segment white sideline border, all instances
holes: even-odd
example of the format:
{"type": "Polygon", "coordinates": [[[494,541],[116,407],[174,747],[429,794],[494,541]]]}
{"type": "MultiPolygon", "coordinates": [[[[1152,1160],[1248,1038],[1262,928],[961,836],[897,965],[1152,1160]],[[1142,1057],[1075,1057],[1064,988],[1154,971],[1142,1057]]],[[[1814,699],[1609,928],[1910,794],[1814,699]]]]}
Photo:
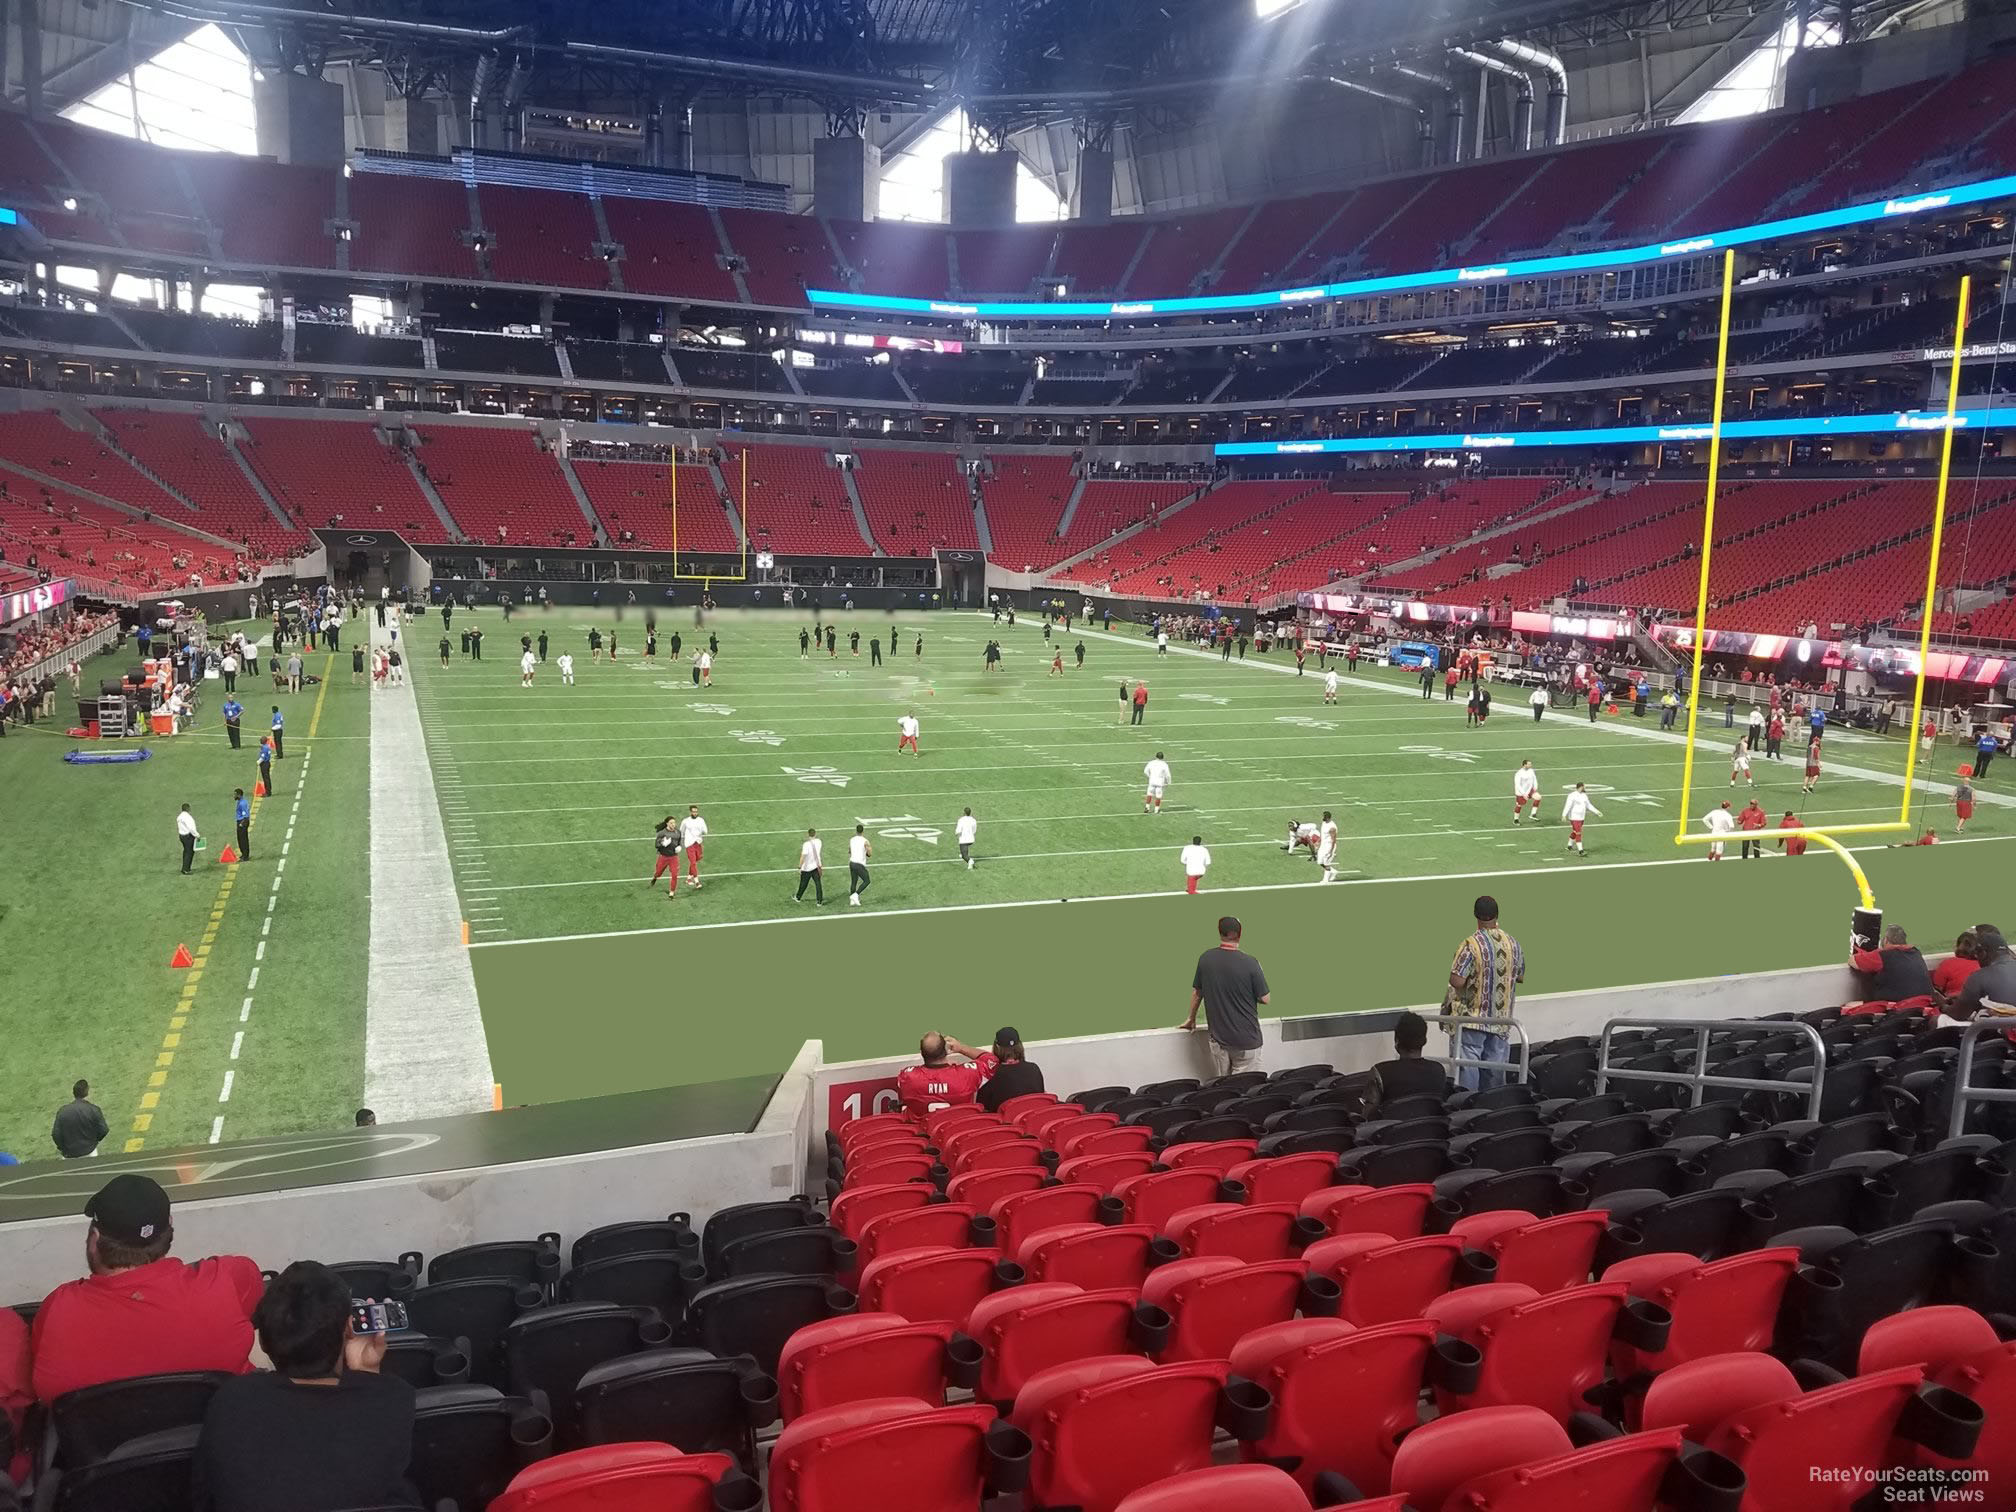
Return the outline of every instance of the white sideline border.
{"type": "MultiPolygon", "coordinates": [[[[386,1124],[493,1109],[494,1077],[471,964],[462,939],[462,917],[417,701],[410,677],[398,685],[370,686],[369,910],[364,1102],[386,1124]]],[[[390,634],[367,609],[372,648],[391,644],[390,634]]],[[[414,660],[410,643],[401,647],[410,674],[414,660]]]]}

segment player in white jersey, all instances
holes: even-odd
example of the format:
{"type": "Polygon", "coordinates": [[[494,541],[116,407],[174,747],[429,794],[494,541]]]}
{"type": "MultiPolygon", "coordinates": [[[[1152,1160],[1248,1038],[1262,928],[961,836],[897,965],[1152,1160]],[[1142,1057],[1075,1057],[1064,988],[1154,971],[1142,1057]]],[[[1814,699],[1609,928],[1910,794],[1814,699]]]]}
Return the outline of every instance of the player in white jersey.
{"type": "Polygon", "coordinates": [[[1530,805],[1538,822],[1539,811],[1540,781],[1531,761],[1523,761],[1514,778],[1514,824],[1521,824],[1524,811],[1530,805]]]}
{"type": "Polygon", "coordinates": [[[1583,840],[1584,820],[1592,814],[1602,818],[1602,811],[1593,802],[1587,793],[1585,784],[1579,782],[1567,795],[1561,817],[1570,827],[1569,848],[1580,854],[1585,854],[1583,840]]]}
{"type": "Polygon", "coordinates": [[[1704,816],[1702,822],[1709,832],[1717,838],[1711,841],[1708,848],[1710,860],[1721,860],[1724,854],[1724,840],[1720,838],[1737,830],[1736,818],[1731,811],[1729,801],[1724,800],[1719,807],[1704,816]]]}
{"type": "Polygon", "coordinates": [[[1190,843],[1181,849],[1180,858],[1185,870],[1187,893],[1195,895],[1211,861],[1210,852],[1203,844],[1201,835],[1195,835],[1190,843]]]}
{"type": "Polygon", "coordinates": [[[1323,702],[1332,705],[1336,703],[1339,681],[1338,674],[1335,669],[1331,669],[1325,674],[1323,702]]]}
{"type": "Polygon", "coordinates": [[[919,722],[913,714],[907,713],[899,718],[899,743],[896,751],[900,755],[906,747],[915,755],[920,754],[917,743],[920,730],[919,722]]]}
{"type": "Polygon", "coordinates": [[[690,805],[688,816],[679,821],[680,838],[687,860],[690,885],[696,889],[701,887],[700,868],[704,852],[704,840],[709,832],[709,828],[697,805],[690,805]]]}
{"type": "Polygon", "coordinates": [[[563,685],[574,685],[575,681],[573,659],[570,653],[563,652],[557,657],[556,662],[560,675],[560,679],[563,685]]]}
{"type": "Polygon", "coordinates": [[[1339,839],[1338,827],[1332,818],[1330,811],[1323,811],[1316,852],[1316,861],[1322,869],[1321,881],[1328,882],[1335,879],[1339,839]]]}
{"type": "Polygon", "coordinates": [[[1750,742],[1748,738],[1739,738],[1732,753],[1732,773],[1729,786],[1736,787],[1739,777],[1754,789],[1755,784],[1751,769],[1750,742]]]}
{"type": "Polygon", "coordinates": [[[1171,779],[1171,770],[1162,751],[1157,751],[1153,759],[1143,767],[1146,781],[1146,790],[1144,798],[1144,812],[1160,813],[1166,789],[1171,779]]]}
{"type": "Polygon", "coordinates": [[[530,650],[526,650],[521,656],[521,687],[533,687],[534,674],[536,666],[536,658],[530,650]]]}
{"type": "Polygon", "coordinates": [[[968,869],[973,869],[974,864],[971,850],[977,836],[977,822],[968,806],[955,823],[955,839],[958,845],[960,856],[968,869]]]}

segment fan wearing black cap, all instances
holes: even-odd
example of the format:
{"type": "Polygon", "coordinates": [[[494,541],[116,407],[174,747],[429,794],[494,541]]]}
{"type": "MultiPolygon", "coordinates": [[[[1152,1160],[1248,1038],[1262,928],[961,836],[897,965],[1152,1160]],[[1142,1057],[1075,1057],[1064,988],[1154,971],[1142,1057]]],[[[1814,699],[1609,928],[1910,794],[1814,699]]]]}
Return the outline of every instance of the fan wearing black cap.
{"type": "Polygon", "coordinates": [[[1026,1059],[1026,1049],[1017,1030],[1012,1027],[1003,1027],[996,1032],[991,1052],[998,1065],[980,1090],[976,1101],[989,1112],[998,1111],[1002,1104],[1015,1097],[1045,1091],[1043,1075],[1039,1067],[1026,1059]]]}
{"type": "Polygon", "coordinates": [[[159,1184],[146,1176],[130,1173],[115,1176],[92,1197],[83,1211],[91,1220],[84,1246],[89,1275],[56,1288],[42,1303],[33,1321],[34,1389],[44,1403],[69,1391],[113,1380],[155,1373],[208,1370],[243,1373],[251,1370],[252,1316],[265,1287],[258,1265],[245,1256],[208,1257],[191,1265],[169,1257],[173,1236],[169,1198],[159,1184]]]}

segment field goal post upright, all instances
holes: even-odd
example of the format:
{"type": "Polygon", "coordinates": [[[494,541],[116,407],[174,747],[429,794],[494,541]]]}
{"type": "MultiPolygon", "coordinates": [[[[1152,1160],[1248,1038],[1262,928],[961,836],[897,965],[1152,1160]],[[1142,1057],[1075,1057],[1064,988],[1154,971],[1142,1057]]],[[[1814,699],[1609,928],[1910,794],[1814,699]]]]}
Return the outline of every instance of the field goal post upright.
{"type": "Polygon", "coordinates": [[[745,445],[739,454],[740,480],[740,497],[736,513],[739,525],[738,572],[732,579],[722,572],[690,573],[681,571],[678,554],[679,502],[678,488],[679,449],[676,443],[671,448],[668,506],[671,512],[671,550],[674,558],[673,581],[702,582],[704,595],[708,584],[717,581],[742,583],[748,581],[749,509],[748,462],[749,448],[745,445]]]}
{"type": "MultiPolygon", "coordinates": [[[[1850,870],[1860,897],[1851,928],[1857,942],[1872,948],[1878,943],[1882,916],[1863,868],[1839,836],[1909,832],[1924,700],[1925,680],[1948,501],[1962,350],[1971,298],[1971,275],[1961,276],[1943,419],[1940,457],[1927,564],[1910,724],[1907,731],[1903,795],[1898,819],[1891,822],[1811,826],[1796,833],[1838,855],[1850,870]]],[[[1734,277],[1734,251],[1725,249],[1719,320],[1696,611],[1692,633],[1693,668],[1676,845],[1709,844],[1719,837],[1709,832],[1690,832],[1698,721],[1708,634],[1707,617],[1734,277]]]]}

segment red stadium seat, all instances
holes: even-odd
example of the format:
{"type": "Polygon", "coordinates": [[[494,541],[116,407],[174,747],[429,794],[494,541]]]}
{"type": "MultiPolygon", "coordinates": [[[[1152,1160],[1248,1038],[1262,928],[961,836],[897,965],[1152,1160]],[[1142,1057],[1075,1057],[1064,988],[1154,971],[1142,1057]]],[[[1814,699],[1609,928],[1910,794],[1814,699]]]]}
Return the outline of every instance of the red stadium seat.
{"type": "Polygon", "coordinates": [[[1678,1428],[1692,1441],[1702,1442],[1723,1419],[1750,1406],[1796,1398],[1802,1389],[1789,1367],[1773,1356],[1759,1352],[1704,1357],[1666,1371],[1650,1381],[1642,1398],[1634,1403],[1637,1425],[1646,1428],[1678,1428]]]}
{"type": "Polygon", "coordinates": [[[733,1457],[724,1453],[686,1454],[666,1444],[619,1443],[562,1453],[519,1470],[503,1493],[490,1503],[491,1512],[718,1512],[723,1503],[753,1510],[762,1504],[756,1483],[742,1478],[733,1457]],[[724,1491],[723,1502],[717,1502],[717,1487],[724,1491]]]}
{"type": "Polygon", "coordinates": [[[1233,1373],[1266,1388],[1275,1401],[1266,1434],[1244,1447],[1247,1458],[1291,1466],[1300,1486],[1309,1490],[1318,1474],[1339,1473],[1365,1494],[1379,1495],[1389,1489],[1396,1442],[1419,1423],[1418,1401],[1432,1358],[1437,1326],[1425,1320],[1411,1319],[1364,1329],[1337,1318],[1298,1319],[1252,1330],[1237,1342],[1229,1356],[1233,1373]],[[1349,1402],[1350,1411],[1338,1411],[1338,1404],[1349,1402]]]}
{"type": "Polygon", "coordinates": [[[1257,1159],[1240,1163],[1226,1172],[1228,1179],[1240,1182],[1246,1189],[1246,1200],[1253,1204],[1289,1203],[1298,1205],[1309,1195],[1330,1185],[1334,1177],[1336,1158],[1331,1152],[1312,1152],[1303,1154],[1257,1159]]]}
{"type": "Polygon", "coordinates": [[[877,1219],[891,1214],[916,1211],[933,1202],[936,1195],[932,1187],[926,1182],[902,1182],[870,1186],[849,1187],[832,1200],[829,1210],[829,1222],[845,1236],[858,1242],[867,1226],[877,1219]]]}
{"type": "Polygon", "coordinates": [[[1724,1506],[1733,1502],[1744,1486],[1740,1470],[1719,1456],[1690,1453],[1678,1429],[1630,1434],[1534,1462],[1508,1466],[1476,1476],[1457,1489],[1445,1508],[1489,1508],[1493,1512],[1564,1512],[1568,1509],[1631,1509],[1686,1505],[1686,1498],[1673,1495],[1676,1465],[1694,1475],[1693,1487],[1721,1492],[1724,1506]]]}
{"type": "MultiPolygon", "coordinates": [[[[1027,1501],[1032,1508],[1072,1508],[1079,1512],[1113,1512],[1127,1494],[1175,1474],[1209,1466],[1214,1432],[1227,1410],[1229,1368],[1222,1359],[1156,1365],[1134,1357],[1103,1357],[1051,1367],[1030,1377],[1017,1397],[1011,1419],[1032,1443],[1027,1501]]],[[[1245,1416],[1264,1415],[1264,1393],[1241,1382],[1236,1405],[1245,1416]]]]}
{"type": "Polygon", "coordinates": [[[1313,1273],[1328,1276],[1341,1287],[1340,1317],[1362,1326],[1418,1317],[1433,1300],[1452,1289],[1455,1268],[1465,1246],[1452,1235],[1427,1236],[1403,1241],[1386,1241],[1383,1236],[1347,1235],[1318,1241],[1303,1252],[1303,1261],[1313,1273]]]}
{"type": "Polygon", "coordinates": [[[1767,1349],[1775,1337],[1781,1303],[1799,1264],[1799,1249],[1788,1246],[1743,1253],[1706,1264],[1690,1254],[1668,1253],[1632,1257],[1607,1267],[1602,1280],[1624,1283],[1632,1296],[1666,1309],[1673,1321],[1662,1348],[1646,1351],[1620,1340],[1612,1345],[1612,1365],[1619,1377],[1656,1373],[1704,1356],[1767,1349]]]}
{"type": "Polygon", "coordinates": [[[1082,1115],[1085,1110],[1074,1104],[1060,1104],[1053,1101],[1041,1101],[1024,1110],[1013,1119],[1014,1125],[1025,1133],[1044,1142],[1047,1147],[1054,1147],[1045,1136],[1047,1130],[1057,1125],[1067,1123],[1082,1115]]]}
{"type": "Polygon", "coordinates": [[[1531,1286],[1521,1283],[1494,1283],[1467,1286],[1445,1293],[1433,1299],[1422,1309],[1421,1316],[1437,1324],[1441,1331],[1459,1337],[1468,1337],[1477,1324],[1486,1318],[1519,1304],[1537,1299],[1542,1294],[1531,1286]]]}
{"type": "Polygon", "coordinates": [[[1060,1137],[1057,1126],[1047,1131],[1061,1157],[1068,1158],[1104,1154],[1152,1151],[1157,1142],[1155,1134],[1146,1126],[1121,1124],[1079,1129],[1067,1138],[1060,1137]]]}
{"type": "Polygon", "coordinates": [[[1391,1484],[1405,1493],[1411,1506],[1438,1512],[1461,1504],[1456,1499],[1457,1490],[1482,1476],[1545,1460],[1573,1450],[1565,1429],[1545,1412],[1529,1406],[1503,1405],[1475,1408],[1425,1424],[1401,1440],[1393,1459],[1391,1484]]]}
{"type": "Polygon", "coordinates": [[[1121,1180],[1150,1172],[1156,1165],[1156,1158],[1146,1151],[1078,1156],[1062,1161],[1055,1174],[1058,1181],[1067,1184],[1090,1184],[1110,1193],[1121,1180]]]}
{"type": "Polygon", "coordinates": [[[895,1183],[930,1182],[939,1162],[927,1154],[906,1153],[848,1165],[843,1186],[847,1191],[895,1183]]]}
{"type": "Polygon", "coordinates": [[[1321,1238],[1320,1225],[1300,1219],[1294,1203],[1251,1205],[1211,1203],[1177,1211],[1164,1225],[1163,1234],[1176,1243],[1184,1256],[1225,1255],[1250,1262],[1293,1258],[1313,1238],[1321,1238]]]}
{"type": "Polygon", "coordinates": [[[927,1134],[941,1145],[953,1130],[971,1125],[1003,1126],[1005,1122],[998,1114],[989,1112],[974,1104],[964,1104],[932,1110],[924,1116],[924,1126],[927,1134]]]}
{"type": "Polygon", "coordinates": [[[928,1251],[909,1251],[887,1256],[862,1270],[858,1305],[863,1311],[888,1312],[915,1321],[944,1320],[962,1324],[976,1303],[1003,1284],[1012,1284],[1014,1273],[1003,1273],[1001,1252],[989,1248],[928,1251]]]}
{"type": "Polygon", "coordinates": [[[1864,1335],[1859,1348],[1857,1373],[1864,1375],[1904,1365],[1918,1365],[1929,1370],[1941,1364],[1993,1349],[2000,1341],[1993,1324],[1973,1308],[1951,1305],[1937,1305],[1909,1309],[1874,1322],[1864,1335]]]}
{"type": "Polygon", "coordinates": [[[777,1374],[781,1418],[786,1424],[805,1414],[852,1402],[895,1396],[911,1397],[930,1404],[943,1403],[947,1384],[965,1384],[971,1379],[949,1359],[956,1326],[952,1321],[912,1322],[890,1313],[859,1313],[808,1324],[797,1329],[783,1347],[777,1374]]]}
{"type": "Polygon", "coordinates": [[[783,1512],[882,1512],[898,1489],[905,1512],[976,1512],[988,1490],[995,1409],[979,1405],[934,1409],[912,1400],[894,1398],[859,1402],[810,1414],[786,1426],[775,1443],[769,1466],[769,1507],[783,1512]]]}
{"type": "Polygon", "coordinates": [[[911,1129],[886,1129],[874,1132],[842,1147],[841,1157],[848,1165],[905,1154],[919,1154],[934,1153],[928,1141],[919,1130],[911,1129]]]}
{"type": "MultiPolygon", "coordinates": [[[[1621,1282],[1586,1285],[1544,1295],[1488,1315],[1455,1335],[1481,1349],[1483,1358],[1474,1389],[1462,1392],[1437,1389],[1436,1400],[1444,1412],[1465,1411],[1484,1406],[1521,1405],[1539,1407],[1564,1424],[1574,1413],[1591,1409],[1587,1392],[1604,1381],[1609,1345],[1626,1313],[1627,1289],[1621,1282]]],[[[1634,1331],[1648,1348],[1658,1341],[1656,1327],[1634,1331]]]]}
{"type": "Polygon", "coordinates": [[[1332,1283],[1308,1277],[1301,1261],[1289,1260],[1247,1264],[1224,1256],[1172,1261],[1151,1271],[1142,1286],[1142,1302],[1163,1308],[1172,1318],[1171,1336],[1159,1356],[1166,1360],[1226,1359],[1239,1339],[1254,1329],[1294,1318],[1307,1302],[1328,1304],[1332,1283]]]}
{"type": "Polygon", "coordinates": [[[1333,1234],[1378,1233],[1397,1239],[1419,1237],[1435,1193],[1431,1184],[1421,1183],[1379,1188],[1352,1185],[1323,1188],[1302,1199],[1301,1214],[1321,1221],[1333,1234]]]}
{"type": "Polygon", "coordinates": [[[962,1169],[964,1161],[980,1151],[998,1146],[1033,1143],[1029,1136],[1008,1125],[991,1123],[969,1123],[948,1130],[941,1136],[939,1146],[944,1163],[952,1170],[962,1169]]]}
{"type": "Polygon", "coordinates": [[[1045,1168],[1045,1150],[1035,1141],[1015,1133],[1007,1142],[991,1143],[981,1147],[968,1149],[954,1169],[958,1173],[976,1171],[1045,1168]]]}
{"type": "Polygon", "coordinates": [[[1160,1171],[1123,1180],[1114,1186],[1112,1194],[1122,1202],[1125,1222],[1146,1225],[1159,1232],[1173,1214],[1183,1209],[1220,1200],[1223,1180],[1218,1172],[1204,1167],[1180,1171],[1160,1171]]]}
{"type": "MultiPolygon", "coordinates": [[[[1122,1125],[1118,1115],[1110,1113],[1089,1113],[1081,1112],[1070,1119],[1059,1121],[1045,1129],[1046,1143],[1063,1155],[1068,1156],[1085,1152],[1075,1147],[1075,1142],[1086,1137],[1119,1129],[1122,1125]]],[[[1144,1141],[1151,1136],[1149,1130],[1141,1127],[1139,1136],[1144,1141]]]]}
{"type": "Polygon", "coordinates": [[[989,1212],[997,1201],[1013,1193],[1036,1190],[1047,1183],[1050,1175],[1040,1167],[1021,1167],[995,1170],[966,1171],[952,1175],[946,1185],[945,1194],[950,1201],[968,1205],[981,1212],[989,1212]]]}
{"type": "Polygon", "coordinates": [[[1497,1261],[1496,1279],[1501,1282],[1523,1282],[1543,1292],[1588,1282],[1592,1271],[1596,1248],[1608,1224],[1608,1212],[1586,1209],[1539,1220],[1522,1214],[1523,1223],[1497,1229],[1490,1238],[1480,1243],[1467,1234],[1465,1226],[1479,1219],[1504,1216],[1484,1213],[1460,1221],[1450,1230],[1497,1261]]]}
{"type": "Polygon", "coordinates": [[[1015,1254],[1024,1240],[1035,1234],[1068,1224],[1081,1224],[1099,1221],[1105,1194],[1096,1186],[1080,1184],[1054,1186],[1008,1196],[996,1203],[991,1213],[999,1226],[1000,1247],[1009,1254],[1015,1254]]]}
{"type": "Polygon", "coordinates": [[[995,1110],[1004,1118],[1018,1124],[1027,1116],[1040,1111],[1064,1108],[1069,1109],[1074,1116],[1085,1111],[1079,1104],[1062,1102],[1057,1094],[1045,1091],[1022,1094],[1006,1100],[995,1110]]]}
{"type": "Polygon", "coordinates": [[[842,1125],[837,1135],[843,1151],[879,1135],[894,1133],[920,1136],[923,1132],[921,1125],[905,1113],[884,1113],[857,1119],[842,1125]]]}
{"type": "Polygon", "coordinates": [[[1240,1163],[1254,1158],[1257,1141],[1250,1139],[1234,1139],[1211,1142],[1171,1145],[1162,1151],[1162,1163],[1174,1170],[1204,1168],[1223,1173],[1240,1163]]]}
{"type": "Polygon", "coordinates": [[[998,1403],[1014,1401],[1030,1377],[1053,1366],[1094,1357],[1143,1353],[1136,1332],[1137,1291],[1129,1288],[1086,1290],[1068,1284],[1030,1284],[994,1294],[976,1305],[964,1331],[984,1352],[976,1393],[979,1399],[998,1403]]]}
{"type": "MultiPolygon", "coordinates": [[[[1703,1440],[1704,1446],[1737,1462],[1750,1482],[1744,1507],[1796,1509],[1800,1512],[1846,1512],[1863,1502],[1885,1468],[1897,1463],[1899,1424],[1918,1395],[1923,1373],[1914,1364],[1863,1376],[1800,1395],[1741,1407],[1729,1414],[1703,1440]]],[[[1963,1460],[1975,1449],[1974,1437],[1964,1433],[1950,1446],[1962,1451],[1952,1457],[1963,1460]]],[[[1966,1402],[1978,1435],[1979,1409],[1966,1402]]]]}
{"type": "Polygon", "coordinates": [[[1129,1494],[1118,1504],[1117,1512],[1308,1512],[1309,1503],[1292,1477],[1270,1465],[1212,1466],[1162,1480],[1129,1494]]]}
{"type": "Polygon", "coordinates": [[[977,1245],[985,1248],[995,1232],[995,1224],[964,1204],[943,1203],[883,1215],[867,1224],[860,1234],[858,1263],[862,1268],[885,1255],[919,1248],[959,1248],[977,1245]]]}
{"type": "Polygon", "coordinates": [[[1166,1247],[1146,1225],[1108,1225],[1081,1222],[1044,1230],[1027,1237],[1014,1254],[1031,1281],[1067,1282],[1088,1288],[1140,1287],[1159,1258],[1157,1250],[1166,1247]]]}

